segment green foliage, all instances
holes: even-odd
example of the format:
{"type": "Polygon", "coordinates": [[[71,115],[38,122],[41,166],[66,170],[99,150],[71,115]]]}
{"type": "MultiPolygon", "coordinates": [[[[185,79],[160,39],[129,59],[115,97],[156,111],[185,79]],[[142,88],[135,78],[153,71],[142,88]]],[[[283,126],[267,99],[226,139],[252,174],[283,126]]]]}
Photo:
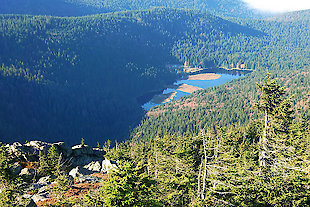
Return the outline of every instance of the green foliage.
{"type": "Polygon", "coordinates": [[[85,141],[84,138],[81,138],[81,145],[84,146],[85,145],[85,141]]]}
{"type": "MultiPolygon", "coordinates": [[[[160,132],[174,134],[198,134],[200,129],[206,125],[211,126],[219,126],[224,127],[233,124],[240,126],[246,126],[254,119],[258,118],[257,110],[253,109],[254,104],[258,102],[259,98],[259,94],[254,90],[256,90],[254,82],[262,82],[264,77],[263,73],[256,71],[237,80],[232,81],[223,85],[195,92],[187,97],[182,98],[176,102],[172,102],[152,109],[150,112],[133,131],[131,135],[133,139],[149,139],[156,136],[160,132]]],[[[310,85],[310,76],[307,68],[299,70],[294,70],[276,71],[278,82],[287,88],[287,92],[283,99],[287,100],[287,96],[294,96],[291,100],[296,104],[293,109],[294,114],[298,109],[298,114],[307,114],[309,105],[307,102],[308,98],[306,94],[310,92],[310,88],[305,86],[310,85]]],[[[285,110],[290,109],[287,106],[285,110]]],[[[283,106],[285,105],[283,101],[283,106]]]]}
{"type": "MultiPolygon", "coordinates": [[[[231,123],[245,123],[249,121],[250,104],[258,95],[252,94],[254,83],[262,78],[262,69],[266,68],[282,77],[289,76],[282,72],[300,68],[310,64],[307,54],[310,36],[307,21],[257,20],[225,20],[202,12],[180,9],[155,8],[150,10],[121,12],[74,18],[64,18],[45,16],[1,15],[0,26],[1,39],[0,64],[13,73],[21,74],[22,78],[15,75],[1,76],[1,105],[3,124],[2,130],[7,138],[12,139],[18,136],[38,138],[45,137],[48,131],[49,138],[60,137],[72,141],[77,137],[84,136],[92,146],[102,137],[123,138],[127,136],[130,128],[137,124],[143,115],[140,105],[147,100],[147,93],[159,90],[164,86],[174,81],[178,76],[177,72],[164,66],[168,64],[182,64],[187,60],[191,66],[214,67],[229,67],[243,64],[248,68],[256,69],[257,72],[229,85],[213,89],[215,94],[205,96],[203,92],[195,93],[195,97],[202,107],[195,111],[178,107],[183,113],[168,109],[168,114],[175,112],[179,113],[184,125],[159,127],[164,133],[169,127],[172,133],[197,133],[199,129],[193,121],[202,119],[201,124],[229,125],[231,123]],[[234,114],[228,113],[227,108],[233,108],[234,114]],[[225,103],[223,107],[215,104],[218,102],[225,103]],[[23,124],[19,124],[19,120],[27,120],[23,124]],[[219,108],[221,116],[217,116],[219,108]],[[187,119],[188,114],[193,118],[187,119]],[[41,81],[27,81],[37,79],[41,81]],[[7,117],[19,117],[16,119],[7,117]],[[278,39],[277,34],[281,35],[278,39]]],[[[144,132],[143,137],[151,137],[148,132],[144,132]]],[[[304,12],[305,20],[309,14],[304,12]]],[[[168,108],[178,108],[172,105],[168,108]]],[[[308,78],[304,78],[305,84],[308,78]]]]}
{"type": "Polygon", "coordinates": [[[111,140],[108,139],[104,144],[103,146],[103,150],[107,153],[109,152],[111,144],[111,140]]]}
{"type": "Polygon", "coordinates": [[[21,183],[22,179],[21,177],[17,175],[13,175],[11,169],[12,171],[13,164],[17,162],[18,160],[15,154],[11,153],[9,149],[4,144],[0,143],[0,206],[8,207],[11,206],[16,206],[20,203],[17,203],[16,198],[18,194],[19,194],[21,189],[17,185],[21,183]]]}
{"type": "Polygon", "coordinates": [[[73,182],[69,179],[67,175],[63,174],[59,174],[55,180],[55,185],[53,185],[50,189],[50,190],[59,200],[63,200],[65,199],[64,194],[70,187],[68,186],[71,186],[73,182]]]}
{"type": "Polygon", "coordinates": [[[136,167],[132,166],[129,162],[125,162],[121,164],[121,168],[111,176],[107,182],[105,182],[99,194],[103,198],[105,206],[161,206],[159,200],[157,200],[155,192],[155,181],[151,179],[146,175],[145,175],[142,167],[136,167]]]}
{"type": "Polygon", "coordinates": [[[59,158],[60,156],[55,146],[53,144],[48,150],[47,157],[48,159],[48,163],[51,173],[55,174],[59,163],[59,158]]]}
{"type": "MultiPolygon", "coordinates": [[[[16,176],[12,175],[10,168],[11,168],[13,164],[17,161],[17,157],[13,154],[9,152],[9,150],[4,144],[0,143],[0,184],[5,186],[12,185],[16,184],[18,181],[18,179],[16,179],[16,176]]],[[[3,196],[6,196],[8,194],[3,194],[3,196]]]]}
{"type": "Polygon", "coordinates": [[[38,172],[39,176],[45,176],[52,175],[52,174],[57,176],[61,173],[63,166],[61,166],[63,161],[61,156],[54,145],[53,145],[48,149],[47,154],[43,151],[40,151],[39,154],[39,163],[38,172]]]}
{"type": "Polygon", "coordinates": [[[120,166],[118,170],[110,174],[108,180],[104,182],[102,188],[100,188],[98,192],[94,193],[90,193],[86,195],[83,201],[89,206],[141,206],[163,206],[163,204],[158,198],[156,183],[157,182],[146,175],[143,166],[138,166],[134,167],[130,162],[124,161],[120,166]]]}
{"type": "Polygon", "coordinates": [[[46,155],[43,151],[40,151],[39,154],[39,160],[38,175],[41,176],[46,176],[50,174],[50,168],[47,156],[46,155]]]}
{"type": "Polygon", "coordinates": [[[16,205],[15,195],[13,191],[9,190],[1,190],[0,195],[0,205],[4,207],[8,207],[16,205]]]}

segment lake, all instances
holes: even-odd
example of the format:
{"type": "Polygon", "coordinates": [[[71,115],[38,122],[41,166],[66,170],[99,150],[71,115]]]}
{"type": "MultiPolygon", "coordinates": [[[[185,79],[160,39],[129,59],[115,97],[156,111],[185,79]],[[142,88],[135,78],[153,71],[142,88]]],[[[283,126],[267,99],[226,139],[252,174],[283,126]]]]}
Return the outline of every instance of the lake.
{"type": "Polygon", "coordinates": [[[225,83],[238,78],[244,76],[245,73],[248,73],[248,71],[227,71],[219,69],[218,70],[214,70],[206,72],[200,73],[196,75],[189,76],[189,79],[176,81],[175,83],[167,88],[160,94],[154,95],[152,99],[146,103],[142,105],[142,108],[147,111],[148,111],[153,107],[167,103],[178,99],[184,96],[188,95],[192,92],[196,90],[210,88],[208,87],[218,86],[225,83]],[[207,78],[203,77],[204,80],[196,80],[200,78],[194,76],[205,75],[207,78]],[[214,75],[217,74],[217,76],[214,75]],[[207,77],[210,76],[210,78],[207,77]]]}

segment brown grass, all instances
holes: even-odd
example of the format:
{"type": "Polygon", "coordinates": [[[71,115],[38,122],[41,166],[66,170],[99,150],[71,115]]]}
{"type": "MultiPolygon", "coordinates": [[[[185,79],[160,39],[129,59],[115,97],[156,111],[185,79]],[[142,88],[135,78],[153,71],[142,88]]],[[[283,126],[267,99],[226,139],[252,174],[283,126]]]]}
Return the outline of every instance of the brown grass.
{"type": "Polygon", "coordinates": [[[187,80],[213,80],[217,79],[221,77],[221,75],[213,73],[203,73],[205,74],[201,74],[193,75],[189,76],[187,80]]]}
{"type": "Polygon", "coordinates": [[[194,86],[186,84],[183,84],[181,85],[176,89],[181,91],[184,92],[189,93],[193,93],[195,91],[203,89],[195,86],[194,86]]]}

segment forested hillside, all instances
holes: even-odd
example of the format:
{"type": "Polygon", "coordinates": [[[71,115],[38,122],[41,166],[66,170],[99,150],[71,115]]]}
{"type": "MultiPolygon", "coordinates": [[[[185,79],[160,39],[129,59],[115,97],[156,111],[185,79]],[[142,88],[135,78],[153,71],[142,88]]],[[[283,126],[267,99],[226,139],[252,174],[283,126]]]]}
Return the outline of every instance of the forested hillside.
{"type": "Polygon", "coordinates": [[[251,109],[257,98],[255,91],[255,83],[260,81],[268,69],[276,77],[280,78],[281,83],[287,86],[289,91],[290,95],[295,95],[297,104],[296,108],[303,114],[309,104],[309,93],[310,77],[309,72],[310,56],[309,39],[310,41],[309,22],[309,11],[301,11],[288,14],[266,20],[233,20],[243,25],[249,27],[261,32],[261,34],[250,38],[238,35],[239,40],[231,41],[234,37],[227,42],[221,44],[219,39],[216,47],[212,47],[217,41],[208,42],[197,38],[199,42],[194,42],[193,39],[184,40],[189,42],[187,47],[179,47],[180,57],[184,60],[188,60],[192,63],[196,64],[202,61],[204,66],[213,65],[222,66],[226,67],[230,64],[239,65],[244,62],[247,68],[254,68],[256,71],[240,79],[224,85],[197,92],[180,100],[156,108],[147,113],[145,118],[132,134],[132,138],[139,138],[148,139],[159,134],[197,134],[200,128],[206,124],[211,125],[219,125],[224,126],[233,124],[242,125],[248,123],[251,119],[256,117],[255,111],[251,109]],[[213,53],[209,51],[214,51],[214,48],[218,50],[213,53]],[[208,61],[203,60],[208,57],[208,61]]]}
{"type": "Polygon", "coordinates": [[[22,14],[68,16],[80,16],[90,14],[95,14],[120,11],[129,10],[133,10],[150,9],[154,7],[180,8],[187,9],[194,9],[219,15],[223,16],[242,17],[240,18],[249,17],[258,17],[264,14],[249,8],[247,4],[241,0],[210,0],[206,1],[202,0],[153,0],[135,0],[131,1],[125,0],[107,0],[103,1],[97,0],[25,0],[22,1],[18,0],[0,0],[0,13],[5,14],[22,14]]]}
{"type": "MultiPolygon", "coordinates": [[[[23,144],[15,143],[8,145],[0,144],[0,183],[3,190],[0,193],[0,206],[14,206],[19,205],[26,206],[30,203],[34,206],[79,206],[88,207],[99,206],[118,207],[137,206],[146,207],[173,206],[177,207],[190,206],[295,206],[305,207],[310,205],[309,150],[310,131],[309,126],[309,107],[306,108],[305,118],[293,113],[294,105],[294,98],[286,98],[286,88],[281,85],[267,73],[266,77],[257,83],[259,87],[253,92],[258,94],[259,100],[255,103],[259,116],[243,127],[232,125],[226,127],[205,125],[197,136],[192,134],[182,135],[159,135],[146,141],[141,140],[137,141],[129,140],[122,142],[111,148],[111,141],[106,141],[102,147],[92,148],[85,144],[85,140],[81,139],[81,144],[68,149],[64,143],[46,143],[35,141],[23,144]],[[110,160],[118,161],[111,164],[110,160]]],[[[239,99],[245,100],[243,96],[239,99]]]]}
{"type": "MultiPolygon", "coordinates": [[[[111,138],[126,138],[130,128],[137,124],[143,115],[143,111],[136,99],[151,91],[162,89],[166,84],[174,81],[178,75],[176,71],[166,68],[167,64],[183,63],[187,60],[191,66],[214,67],[230,67],[242,64],[246,67],[257,71],[242,79],[231,83],[231,87],[225,86],[209,90],[217,90],[221,103],[214,96],[209,100],[199,92],[188,98],[196,98],[199,105],[203,99],[218,105],[233,106],[227,119],[223,119],[226,115],[220,110],[205,114],[206,110],[198,116],[203,116],[200,126],[207,121],[214,124],[245,123],[249,120],[248,113],[240,113],[240,109],[249,112],[249,104],[236,99],[237,94],[245,96],[247,90],[251,94],[255,85],[267,68],[279,77],[290,74],[303,76],[307,84],[307,71],[300,74],[299,69],[309,64],[309,33],[307,21],[253,20],[241,20],[233,19],[234,23],[206,13],[188,10],[156,8],[150,10],[123,12],[82,17],[63,18],[59,17],[10,15],[2,15],[0,23],[1,47],[0,55],[2,87],[1,94],[1,121],[2,125],[1,136],[8,140],[19,139],[23,140],[32,139],[78,140],[84,136],[91,144],[111,138]],[[215,120],[209,117],[216,116],[215,120]]],[[[197,133],[198,127],[193,123],[199,121],[195,110],[176,110],[174,104],[162,107],[174,107],[169,112],[174,117],[175,112],[183,114],[191,123],[183,121],[182,126],[174,125],[171,120],[178,120],[178,118],[169,118],[169,122],[157,122],[157,116],[148,116],[141,126],[132,135],[136,137],[150,138],[161,131],[165,133],[182,133],[186,132],[197,133]]],[[[196,108],[197,103],[191,102],[189,108],[196,108]]],[[[250,94],[249,101],[255,100],[255,96],[250,94]]],[[[157,111],[164,111],[160,107],[157,111]]]]}
{"type": "MultiPolygon", "coordinates": [[[[182,40],[200,38],[207,39],[222,37],[221,42],[229,41],[241,35],[251,38],[260,34],[256,31],[205,13],[194,11],[167,9],[153,9],[144,11],[126,12],[71,18],[40,16],[6,15],[0,16],[1,48],[0,55],[2,87],[1,94],[1,121],[2,125],[1,136],[9,140],[17,139],[56,139],[71,140],[85,137],[89,142],[94,144],[99,140],[104,140],[108,138],[125,137],[131,127],[137,123],[144,114],[136,98],[149,92],[160,89],[168,83],[173,82],[177,76],[176,71],[166,68],[166,64],[172,64],[182,62],[182,52],[177,52],[172,49],[182,40]]],[[[205,58],[210,59],[214,54],[210,53],[205,58]]],[[[216,54],[222,49],[218,47],[216,54]]],[[[183,48],[189,47],[185,44],[183,48]]]]}

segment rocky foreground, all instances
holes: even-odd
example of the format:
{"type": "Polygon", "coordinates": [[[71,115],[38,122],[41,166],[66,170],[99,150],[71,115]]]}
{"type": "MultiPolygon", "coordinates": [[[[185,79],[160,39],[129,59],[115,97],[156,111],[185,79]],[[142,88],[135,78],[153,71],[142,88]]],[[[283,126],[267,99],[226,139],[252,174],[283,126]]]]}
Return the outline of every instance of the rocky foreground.
{"type": "Polygon", "coordinates": [[[90,190],[99,188],[101,182],[105,180],[107,176],[107,173],[118,169],[116,162],[112,162],[104,157],[105,153],[104,149],[94,148],[84,144],[77,145],[70,148],[63,142],[53,143],[49,143],[38,141],[30,141],[30,142],[23,144],[16,142],[6,146],[12,154],[19,158],[17,162],[12,166],[10,170],[13,175],[27,177],[28,182],[24,182],[15,187],[22,187],[22,192],[19,197],[20,200],[26,199],[27,201],[26,206],[30,207],[35,206],[44,206],[47,204],[52,203],[55,199],[55,192],[53,192],[53,186],[57,185],[55,181],[55,175],[41,176],[37,173],[41,154],[47,154],[49,149],[53,146],[59,155],[59,160],[61,160],[61,164],[66,166],[66,170],[64,175],[68,183],[66,187],[67,189],[64,194],[65,197],[74,197],[78,198],[81,195],[85,194],[90,190]]]}

